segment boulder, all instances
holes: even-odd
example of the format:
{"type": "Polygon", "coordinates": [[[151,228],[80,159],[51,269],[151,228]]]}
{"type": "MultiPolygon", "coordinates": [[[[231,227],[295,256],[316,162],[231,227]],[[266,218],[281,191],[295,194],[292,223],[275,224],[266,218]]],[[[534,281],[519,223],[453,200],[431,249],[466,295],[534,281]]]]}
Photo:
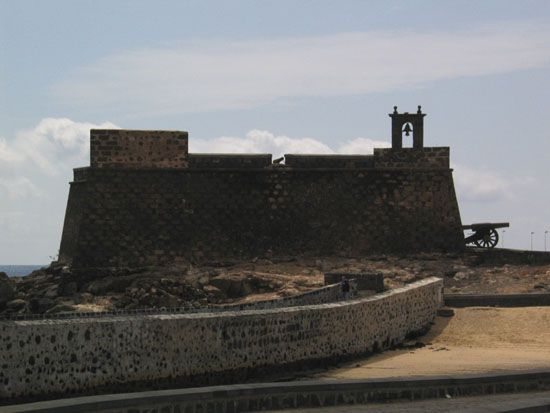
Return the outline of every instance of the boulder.
{"type": "Polygon", "coordinates": [[[5,280],[9,279],[9,276],[4,272],[0,271],[0,280],[5,280]]]}
{"type": "Polygon", "coordinates": [[[210,284],[218,288],[229,298],[238,298],[253,293],[254,289],[251,284],[256,281],[252,277],[242,274],[224,274],[219,276],[215,277],[210,280],[210,284]]]}
{"type": "Polygon", "coordinates": [[[450,317],[454,316],[454,311],[452,308],[446,307],[442,307],[437,310],[437,315],[441,317],[450,317]]]}
{"type": "Polygon", "coordinates": [[[35,297],[30,299],[29,304],[29,308],[32,313],[37,313],[41,314],[44,313],[56,304],[56,303],[53,299],[45,297],[35,297]]]}
{"type": "Polygon", "coordinates": [[[168,308],[177,307],[180,305],[178,298],[168,293],[167,293],[160,295],[158,298],[158,307],[164,307],[168,308]]]}
{"type": "Polygon", "coordinates": [[[70,305],[61,303],[54,306],[46,311],[46,314],[51,314],[65,312],[74,312],[74,307],[70,305]]]}
{"type": "Polygon", "coordinates": [[[15,294],[15,290],[13,282],[9,279],[0,278],[0,307],[6,306],[5,305],[5,304],[13,299],[15,294]]]}
{"type": "Polygon", "coordinates": [[[90,283],[87,288],[87,292],[96,295],[105,295],[111,293],[120,293],[125,291],[139,276],[137,275],[129,275],[127,276],[110,276],[95,280],[90,283]]]}
{"type": "Polygon", "coordinates": [[[27,303],[25,300],[21,299],[15,299],[11,301],[10,301],[6,304],[6,308],[11,311],[17,311],[21,310],[26,307],[27,303]]]}
{"type": "Polygon", "coordinates": [[[58,294],[62,296],[71,296],[77,292],[78,288],[77,283],[73,281],[65,283],[61,283],[58,288],[58,294]]]}

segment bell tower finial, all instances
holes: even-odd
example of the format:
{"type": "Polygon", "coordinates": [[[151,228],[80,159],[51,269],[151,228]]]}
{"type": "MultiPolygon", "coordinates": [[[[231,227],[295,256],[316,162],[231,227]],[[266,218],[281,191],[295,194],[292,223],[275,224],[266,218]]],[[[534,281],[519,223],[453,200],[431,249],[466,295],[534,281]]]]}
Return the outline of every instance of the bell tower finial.
{"type": "Polygon", "coordinates": [[[423,118],[427,115],[423,113],[419,104],[418,109],[416,113],[397,113],[397,106],[394,106],[394,112],[388,115],[392,118],[392,149],[399,149],[403,147],[403,133],[409,137],[412,131],[413,137],[413,148],[423,148],[423,118]]]}

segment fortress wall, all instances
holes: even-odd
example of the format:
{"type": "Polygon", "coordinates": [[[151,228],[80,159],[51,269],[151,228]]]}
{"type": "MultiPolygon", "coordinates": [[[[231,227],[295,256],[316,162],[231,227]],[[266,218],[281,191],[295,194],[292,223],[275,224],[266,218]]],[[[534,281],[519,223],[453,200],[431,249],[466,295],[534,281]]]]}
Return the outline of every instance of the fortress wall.
{"type": "Polygon", "coordinates": [[[188,132],[172,131],[149,131],[127,130],[97,130],[91,129],[90,152],[91,166],[99,168],[180,168],[187,167],[188,142],[188,132]]]}
{"type": "Polygon", "coordinates": [[[424,328],[433,320],[442,300],[442,280],[431,278],[371,297],[329,304],[268,310],[226,312],[220,313],[135,316],[69,320],[0,321],[0,400],[41,395],[62,396],[102,388],[108,391],[136,391],[141,388],[204,383],[229,382],[255,377],[263,371],[308,365],[319,365],[328,360],[341,360],[351,356],[387,348],[402,341],[408,334],[424,328]]]}
{"type": "Polygon", "coordinates": [[[374,166],[374,155],[305,155],[285,154],[285,164],[294,168],[369,168],[374,166]]]}
{"type": "Polygon", "coordinates": [[[453,251],[463,248],[463,236],[451,169],[303,169],[281,168],[219,170],[213,169],[135,169],[89,168],[85,174],[81,170],[78,175],[86,178],[72,183],[68,204],[79,206],[67,209],[66,223],[78,222],[78,230],[64,230],[60,256],[75,267],[163,265],[179,261],[208,261],[230,258],[247,258],[272,254],[277,255],[339,255],[354,256],[380,252],[453,251]],[[74,213],[80,219],[72,219],[74,213]]]}
{"type": "Polygon", "coordinates": [[[375,167],[379,168],[442,168],[449,169],[449,147],[426,147],[424,148],[402,148],[398,150],[387,148],[374,148],[375,167]]]}
{"type": "Polygon", "coordinates": [[[220,168],[264,168],[270,166],[272,163],[272,154],[221,154],[199,153],[188,154],[190,168],[205,168],[209,169],[220,168]]]}

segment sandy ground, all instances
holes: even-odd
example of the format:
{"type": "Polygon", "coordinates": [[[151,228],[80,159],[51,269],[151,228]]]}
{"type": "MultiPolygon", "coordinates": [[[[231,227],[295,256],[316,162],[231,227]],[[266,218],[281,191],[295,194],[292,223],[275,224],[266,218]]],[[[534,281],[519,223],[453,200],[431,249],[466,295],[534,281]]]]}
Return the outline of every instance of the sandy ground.
{"type": "Polygon", "coordinates": [[[339,368],[315,375],[316,378],[338,378],[355,379],[406,376],[471,373],[550,368],[550,307],[498,308],[473,307],[454,310],[456,315],[451,318],[437,317],[429,333],[418,340],[427,346],[417,349],[399,350],[389,351],[347,364],[339,368]]]}

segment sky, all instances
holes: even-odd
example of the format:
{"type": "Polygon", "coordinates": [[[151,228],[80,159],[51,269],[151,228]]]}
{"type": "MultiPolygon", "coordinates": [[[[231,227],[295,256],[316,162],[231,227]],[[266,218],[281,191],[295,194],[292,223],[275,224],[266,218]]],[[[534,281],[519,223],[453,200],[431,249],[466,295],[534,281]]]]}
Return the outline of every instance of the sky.
{"type": "Polygon", "coordinates": [[[530,249],[543,250],[550,246],[550,189],[550,2],[546,0],[498,1],[352,1],[292,0],[236,1],[0,0],[0,264],[44,264],[52,260],[58,252],[72,168],[89,165],[89,128],[165,129],[189,131],[191,152],[268,152],[278,156],[285,153],[369,153],[390,143],[390,114],[394,105],[411,113],[420,104],[425,112],[425,146],[449,146],[462,223],[487,222],[511,222],[501,237],[504,247],[530,249]]]}

